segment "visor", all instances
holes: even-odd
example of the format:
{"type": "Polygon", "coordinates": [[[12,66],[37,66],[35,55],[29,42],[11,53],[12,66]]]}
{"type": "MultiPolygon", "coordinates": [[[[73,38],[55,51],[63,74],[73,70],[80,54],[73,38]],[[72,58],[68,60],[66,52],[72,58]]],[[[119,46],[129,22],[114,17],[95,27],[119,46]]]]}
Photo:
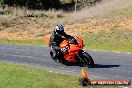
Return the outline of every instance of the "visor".
{"type": "Polygon", "coordinates": [[[63,35],[64,33],[64,31],[57,30],[56,32],[60,35],[63,35]]]}

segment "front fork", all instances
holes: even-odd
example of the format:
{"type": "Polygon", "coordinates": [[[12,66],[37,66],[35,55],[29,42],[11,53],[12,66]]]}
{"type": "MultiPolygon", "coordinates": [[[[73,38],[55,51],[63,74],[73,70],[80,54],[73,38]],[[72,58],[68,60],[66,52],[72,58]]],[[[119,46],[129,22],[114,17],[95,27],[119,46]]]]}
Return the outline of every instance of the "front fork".
{"type": "Polygon", "coordinates": [[[77,55],[77,62],[81,62],[84,63],[85,62],[82,57],[82,53],[85,51],[81,50],[80,50],[77,55]]]}

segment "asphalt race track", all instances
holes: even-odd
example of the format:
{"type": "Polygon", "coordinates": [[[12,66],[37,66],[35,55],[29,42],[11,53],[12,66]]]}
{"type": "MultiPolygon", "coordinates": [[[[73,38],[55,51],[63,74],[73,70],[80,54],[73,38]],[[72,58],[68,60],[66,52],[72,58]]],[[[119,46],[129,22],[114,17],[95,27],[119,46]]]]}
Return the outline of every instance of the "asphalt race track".
{"type": "MultiPolygon", "coordinates": [[[[56,72],[69,74],[77,76],[81,76],[81,70],[82,66],[77,65],[67,66],[60,64],[62,63],[57,63],[53,61],[50,57],[49,53],[49,49],[48,47],[40,46],[25,46],[7,45],[0,45],[0,60],[3,61],[11,62],[16,63],[33,66],[41,67],[45,69],[47,69],[51,71],[55,71],[56,72]]],[[[95,67],[93,68],[89,68],[85,67],[85,70],[88,70],[89,74],[91,79],[131,79],[132,81],[132,54],[123,53],[105,52],[99,52],[90,50],[86,51],[92,56],[95,62],[95,67]]]]}

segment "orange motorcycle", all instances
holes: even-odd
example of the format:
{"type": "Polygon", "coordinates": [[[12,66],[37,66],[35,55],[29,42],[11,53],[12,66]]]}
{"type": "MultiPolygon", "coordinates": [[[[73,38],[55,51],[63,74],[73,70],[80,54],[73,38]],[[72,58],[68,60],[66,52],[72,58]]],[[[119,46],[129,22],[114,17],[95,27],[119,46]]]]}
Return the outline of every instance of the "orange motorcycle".
{"type": "Polygon", "coordinates": [[[56,61],[55,58],[54,56],[53,58],[53,54],[56,53],[57,55],[58,62],[60,62],[67,65],[67,64],[72,63],[81,63],[86,66],[91,67],[95,66],[94,65],[94,62],[92,58],[88,53],[83,50],[84,44],[82,39],[74,36],[74,37],[66,39],[64,38],[63,40],[60,44],[60,49],[62,50],[55,52],[54,53],[51,49],[50,54],[52,58],[52,59],[56,61]]]}

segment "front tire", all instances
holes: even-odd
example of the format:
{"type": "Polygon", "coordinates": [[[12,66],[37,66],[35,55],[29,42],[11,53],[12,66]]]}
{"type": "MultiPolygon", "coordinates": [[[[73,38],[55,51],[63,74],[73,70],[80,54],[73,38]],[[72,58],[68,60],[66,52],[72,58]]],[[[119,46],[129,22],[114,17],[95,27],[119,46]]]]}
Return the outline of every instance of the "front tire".
{"type": "Polygon", "coordinates": [[[89,67],[89,68],[94,67],[94,62],[92,58],[88,53],[83,51],[81,54],[81,57],[85,65],[89,67]]]}

